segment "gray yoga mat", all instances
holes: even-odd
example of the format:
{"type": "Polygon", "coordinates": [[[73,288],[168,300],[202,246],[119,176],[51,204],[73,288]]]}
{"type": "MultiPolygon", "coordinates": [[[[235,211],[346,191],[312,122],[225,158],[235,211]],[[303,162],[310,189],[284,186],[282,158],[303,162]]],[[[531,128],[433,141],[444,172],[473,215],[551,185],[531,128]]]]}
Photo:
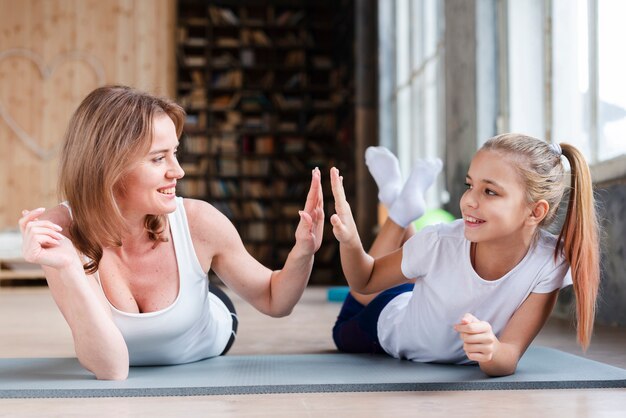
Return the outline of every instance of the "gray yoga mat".
{"type": "Polygon", "coordinates": [[[81,367],[75,358],[38,358],[0,359],[0,398],[37,398],[170,396],[323,392],[483,390],[522,389],[603,388],[626,387],[626,370],[547,348],[531,347],[522,359],[515,375],[491,379],[484,375],[477,366],[460,366],[436,364],[424,364],[395,359],[382,355],[357,355],[337,353],[298,355],[225,356],[183,365],[154,367],[132,367],[126,381],[98,381],[81,367]]]}

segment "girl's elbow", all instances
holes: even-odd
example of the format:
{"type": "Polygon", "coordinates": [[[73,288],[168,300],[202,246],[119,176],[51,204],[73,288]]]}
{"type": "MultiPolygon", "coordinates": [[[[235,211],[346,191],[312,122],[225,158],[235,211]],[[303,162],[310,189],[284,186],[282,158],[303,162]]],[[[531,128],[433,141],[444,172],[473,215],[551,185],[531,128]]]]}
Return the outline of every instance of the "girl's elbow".
{"type": "Polygon", "coordinates": [[[517,366],[517,362],[515,364],[507,366],[502,366],[493,368],[480,366],[482,371],[489,377],[500,377],[509,376],[515,374],[517,366]]]}

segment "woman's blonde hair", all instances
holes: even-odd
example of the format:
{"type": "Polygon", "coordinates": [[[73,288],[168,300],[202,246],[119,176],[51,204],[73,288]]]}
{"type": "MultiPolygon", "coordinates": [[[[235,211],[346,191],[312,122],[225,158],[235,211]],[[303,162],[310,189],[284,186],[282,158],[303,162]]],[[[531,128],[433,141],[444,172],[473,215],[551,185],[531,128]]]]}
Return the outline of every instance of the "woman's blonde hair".
{"type": "Polygon", "coordinates": [[[557,210],[566,189],[564,177],[570,175],[570,186],[567,210],[555,251],[555,258],[562,252],[570,265],[576,302],[577,334],[579,343],[585,350],[588,346],[592,335],[600,277],[600,265],[599,228],[596,214],[590,170],[581,152],[574,146],[564,143],[552,145],[538,139],[519,134],[509,133],[490,138],[481,149],[505,153],[513,162],[525,182],[528,202],[536,202],[543,199],[549,203],[549,211],[540,226],[549,226],[555,219],[557,210]],[[570,173],[566,172],[561,159],[562,155],[569,161],[570,173]]]}
{"type": "MultiPolygon", "coordinates": [[[[105,247],[121,246],[121,234],[125,227],[125,222],[114,196],[115,189],[135,160],[149,151],[152,139],[154,117],[161,114],[169,116],[175,124],[177,136],[181,136],[185,115],[184,109],[167,99],[158,97],[124,86],[105,86],[92,91],[82,102],[72,116],[66,132],[60,163],[59,194],[61,199],[67,200],[72,211],[72,221],[69,232],[76,248],[89,259],[84,266],[86,273],[91,274],[97,271],[105,247]]],[[[161,237],[166,225],[166,217],[162,215],[146,215],[145,226],[150,239],[156,243],[166,240],[161,237]]]]}

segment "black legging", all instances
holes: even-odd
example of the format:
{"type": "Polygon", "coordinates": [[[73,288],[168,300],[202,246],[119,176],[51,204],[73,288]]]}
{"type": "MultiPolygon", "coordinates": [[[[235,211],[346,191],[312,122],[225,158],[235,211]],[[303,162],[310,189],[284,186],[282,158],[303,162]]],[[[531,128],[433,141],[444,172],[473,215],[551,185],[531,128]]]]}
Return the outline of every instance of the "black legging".
{"type": "Polygon", "coordinates": [[[209,291],[220,299],[231,313],[232,321],[232,332],[229,340],[226,346],[223,351],[220,355],[223,355],[227,353],[233,344],[235,340],[238,324],[238,320],[235,307],[228,295],[216,285],[209,285],[209,291]]]}

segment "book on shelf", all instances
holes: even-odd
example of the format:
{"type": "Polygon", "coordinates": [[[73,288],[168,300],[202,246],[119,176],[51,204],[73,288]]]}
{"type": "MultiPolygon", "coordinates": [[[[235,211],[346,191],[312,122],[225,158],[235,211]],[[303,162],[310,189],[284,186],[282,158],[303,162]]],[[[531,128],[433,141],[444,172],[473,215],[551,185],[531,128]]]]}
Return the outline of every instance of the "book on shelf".
{"type": "Polygon", "coordinates": [[[238,154],[239,148],[239,141],[237,135],[226,133],[228,134],[220,134],[211,136],[210,143],[211,141],[211,154],[225,154],[234,155],[238,154]]]}
{"type": "Polygon", "coordinates": [[[276,26],[295,26],[299,24],[303,20],[305,16],[305,12],[302,10],[286,10],[276,17],[275,22],[276,26]]]}
{"type": "Polygon", "coordinates": [[[206,58],[202,55],[185,55],[183,59],[184,64],[191,67],[204,66],[206,65],[206,58]]]}
{"type": "Polygon", "coordinates": [[[209,6],[209,15],[211,22],[215,25],[239,25],[240,21],[236,14],[235,14],[233,10],[226,8],[214,6],[209,6]]]}
{"type": "Polygon", "coordinates": [[[290,51],[286,54],[284,59],[283,64],[288,67],[296,67],[304,65],[305,61],[305,50],[293,50],[295,51],[290,51]]]}
{"type": "Polygon", "coordinates": [[[284,84],[283,86],[288,89],[292,89],[300,87],[303,87],[305,84],[306,77],[304,73],[298,72],[298,73],[291,75],[284,84]]]}
{"type": "Polygon", "coordinates": [[[237,160],[228,158],[221,158],[218,163],[218,175],[225,177],[234,177],[239,175],[239,165],[237,160]]]}
{"type": "Polygon", "coordinates": [[[211,103],[211,110],[225,110],[234,109],[238,104],[241,99],[241,95],[238,92],[234,94],[225,94],[216,96],[212,98],[211,103]]]}
{"type": "Polygon", "coordinates": [[[184,148],[185,152],[193,154],[206,154],[209,150],[209,140],[206,136],[198,135],[185,135],[182,141],[184,148]]]}
{"type": "Polygon", "coordinates": [[[282,120],[278,122],[277,127],[278,131],[283,132],[296,132],[298,129],[298,123],[294,121],[286,120],[282,120]]]}
{"type": "Polygon", "coordinates": [[[242,44],[247,45],[268,46],[272,45],[270,39],[266,33],[262,30],[258,29],[242,29],[240,33],[241,39],[242,44]]]}
{"type": "Polygon", "coordinates": [[[270,197],[273,195],[272,188],[263,181],[259,180],[241,180],[241,197],[261,198],[270,197]]]}
{"type": "Polygon", "coordinates": [[[204,112],[194,113],[188,112],[185,117],[185,121],[184,126],[185,131],[189,133],[191,132],[195,132],[203,130],[206,128],[206,115],[204,112]]]}
{"type": "Polygon", "coordinates": [[[213,88],[240,88],[242,85],[242,74],[241,70],[230,70],[228,71],[215,73],[213,77],[212,84],[213,88]]]}
{"type": "Polygon", "coordinates": [[[280,93],[275,93],[272,97],[273,101],[277,108],[284,110],[295,109],[299,109],[303,107],[304,103],[302,96],[298,95],[288,95],[280,93]]]}
{"type": "Polygon", "coordinates": [[[215,125],[218,130],[222,132],[234,132],[238,129],[241,124],[242,118],[240,112],[236,111],[223,111],[223,117],[216,120],[215,125]]]}
{"type": "Polygon", "coordinates": [[[281,139],[282,147],[282,151],[285,153],[300,153],[304,151],[306,145],[306,141],[304,137],[296,136],[286,136],[281,139]]]}
{"type": "Polygon", "coordinates": [[[206,96],[202,88],[193,88],[190,93],[179,98],[179,104],[185,108],[190,109],[204,109],[206,106],[206,96]]]}
{"type": "Polygon", "coordinates": [[[240,62],[229,52],[225,51],[220,53],[217,55],[211,56],[210,63],[212,67],[217,68],[227,68],[237,66],[240,62]]]}
{"type": "Polygon", "coordinates": [[[323,55],[316,55],[312,57],[312,63],[315,68],[320,69],[327,69],[332,68],[333,64],[331,58],[327,56],[323,55]]]}
{"type": "Polygon", "coordinates": [[[271,104],[265,95],[261,92],[257,92],[244,95],[241,98],[241,109],[247,111],[258,111],[267,109],[271,108],[271,104]]]}
{"type": "Polygon", "coordinates": [[[187,179],[182,179],[177,183],[177,187],[179,192],[182,196],[193,197],[200,197],[205,196],[207,191],[206,186],[206,181],[201,179],[185,178],[187,179]]]}
{"type": "Polygon", "coordinates": [[[308,171],[306,166],[299,158],[291,157],[287,159],[273,159],[274,167],[279,174],[287,177],[292,176],[299,174],[302,174],[308,171]]]}
{"type": "Polygon", "coordinates": [[[307,123],[306,130],[313,133],[326,132],[335,131],[335,115],[328,113],[326,114],[320,114],[315,116],[307,123]]]}
{"type": "Polygon", "coordinates": [[[256,241],[260,241],[268,239],[268,225],[264,222],[251,222],[244,228],[243,233],[244,237],[256,241]]]}
{"type": "Polygon", "coordinates": [[[215,41],[215,46],[223,48],[236,48],[240,46],[240,41],[238,38],[226,36],[219,36],[215,41]]]}
{"type": "Polygon", "coordinates": [[[264,205],[257,201],[251,200],[252,201],[242,202],[242,211],[245,217],[253,219],[264,219],[269,216],[270,212],[264,205]]]}
{"type": "Polygon", "coordinates": [[[209,181],[211,196],[221,198],[229,197],[233,197],[238,195],[238,189],[237,184],[233,181],[226,181],[217,179],[209,181]]]}
{"type": "Polygon", "coordinates": [[[254,176],[268,176],[270,171],[271,164],[269,159],[243,159],[241,162],[241,172],[243,175],[254,176]]]}
{"type": "Polygon", "coordinates": [[[275,151],[274,143],[275,145],[274,136],[264,135],[263,136],[259,136],[255,138],[254,143],[254,149],[256,153],[261,154],[271,154],[275,151]]]}

